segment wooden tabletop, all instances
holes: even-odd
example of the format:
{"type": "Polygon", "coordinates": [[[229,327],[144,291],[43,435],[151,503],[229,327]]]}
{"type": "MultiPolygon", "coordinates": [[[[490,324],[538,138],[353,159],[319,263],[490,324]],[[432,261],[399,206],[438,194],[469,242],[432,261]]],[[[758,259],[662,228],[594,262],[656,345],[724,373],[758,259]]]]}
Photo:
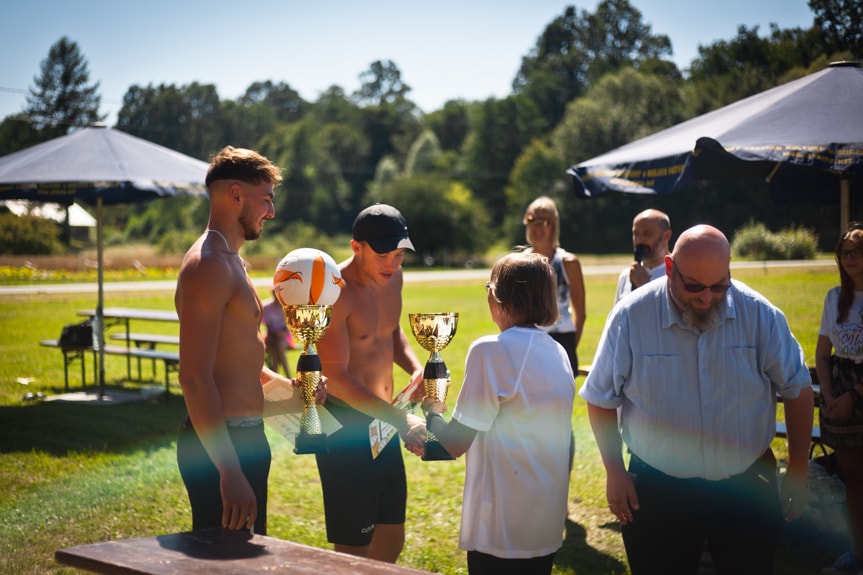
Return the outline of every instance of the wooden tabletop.
{"type": "Polygon", "coordinates": [[[257,575],[278,573],[288,575],[318,575],[323,572],[332,575],[414,575],[428,572],[312,547],[269,537],[222,529],[209,529],[197,531],[99,543],[62,549],[55,552],[55,560],[59,563],[105,575],[257,575]]]}

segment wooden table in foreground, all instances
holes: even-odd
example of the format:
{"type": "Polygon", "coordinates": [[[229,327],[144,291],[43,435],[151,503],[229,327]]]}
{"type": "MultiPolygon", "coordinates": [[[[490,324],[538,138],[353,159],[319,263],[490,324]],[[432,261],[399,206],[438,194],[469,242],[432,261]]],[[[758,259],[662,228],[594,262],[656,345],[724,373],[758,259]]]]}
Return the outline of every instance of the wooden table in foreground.
{"type": "Polygon", "coordinates": [[[326,573],[330,575],[416,575],[428,572],[312,547],[270,537],[257,535],[251,536],[248,532],[217,529],[197,531],[99,543],[62,549],[55,552],[56,562],[105,575],[251,575],[279,573],[289,575],[298,575],[326,573]]]}

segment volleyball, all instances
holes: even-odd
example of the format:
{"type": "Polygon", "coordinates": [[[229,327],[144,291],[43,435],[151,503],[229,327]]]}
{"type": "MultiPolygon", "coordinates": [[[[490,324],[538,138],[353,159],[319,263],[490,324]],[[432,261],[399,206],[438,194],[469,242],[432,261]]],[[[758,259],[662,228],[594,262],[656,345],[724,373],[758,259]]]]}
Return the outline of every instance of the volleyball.
{"type": "Polygon", "coordinates": [[[339,297],[344,282],[339,269],[333,258],[323,251],[312,248],[299,248],[286,254],[275,268],[273,286],[275,296],[283,306],[308,305],[333,305],[339,297]]]}

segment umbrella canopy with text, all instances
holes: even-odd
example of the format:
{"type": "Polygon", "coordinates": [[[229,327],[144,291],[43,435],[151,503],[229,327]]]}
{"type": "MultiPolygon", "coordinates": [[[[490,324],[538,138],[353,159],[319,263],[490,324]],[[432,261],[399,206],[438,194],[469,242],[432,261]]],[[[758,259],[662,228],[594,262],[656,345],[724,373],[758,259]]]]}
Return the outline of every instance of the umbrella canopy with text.
{"type": "Polygon", "coordinates": [[[796,202],[838,203],[841,189],[847,191],[863,171],[863,70],[858,62],[840,62],[818,72],[752,96],[669,128],[573,166],[566,171],[572,178],[576,195],[583,198],[594,197],[608,191],[663,194],[693,187],[698,180],[762,179],[770,183],[771,195],[775,201],[796,202]]]}
{"type": "Polygon", "coordinates": [[[0,199],[22,199],[69,204],[79,201],[95,204],[98,197],[105,204],[136,202],[183,193],[206,194],[204,181],[208,167],[206,163],[170,149],[114,129],[90,127],[8,155],[0,157],[0,199]]]}

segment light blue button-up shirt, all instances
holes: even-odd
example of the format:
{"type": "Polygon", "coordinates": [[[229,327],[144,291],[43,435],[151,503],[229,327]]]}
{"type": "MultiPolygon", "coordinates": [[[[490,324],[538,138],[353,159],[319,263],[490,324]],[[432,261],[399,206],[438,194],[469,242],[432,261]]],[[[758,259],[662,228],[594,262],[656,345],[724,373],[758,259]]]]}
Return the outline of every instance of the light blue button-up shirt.
{"type": "Polygon", "coordinates": [[[792,399],[812,383],[801,347],[790,331],[784,313],[746,285],[733,279],[720,312],[721,322],[703,333],[685,326],[667,291],[667,277],[646,284],[615,306],[608,318],[588,377],[578,395],[598,407],[620,410],[621,436],[632,452],[650,465],[673,477],[718,480],[743,472],[768,448],[775,434],[776,394],[792,399]]]}

